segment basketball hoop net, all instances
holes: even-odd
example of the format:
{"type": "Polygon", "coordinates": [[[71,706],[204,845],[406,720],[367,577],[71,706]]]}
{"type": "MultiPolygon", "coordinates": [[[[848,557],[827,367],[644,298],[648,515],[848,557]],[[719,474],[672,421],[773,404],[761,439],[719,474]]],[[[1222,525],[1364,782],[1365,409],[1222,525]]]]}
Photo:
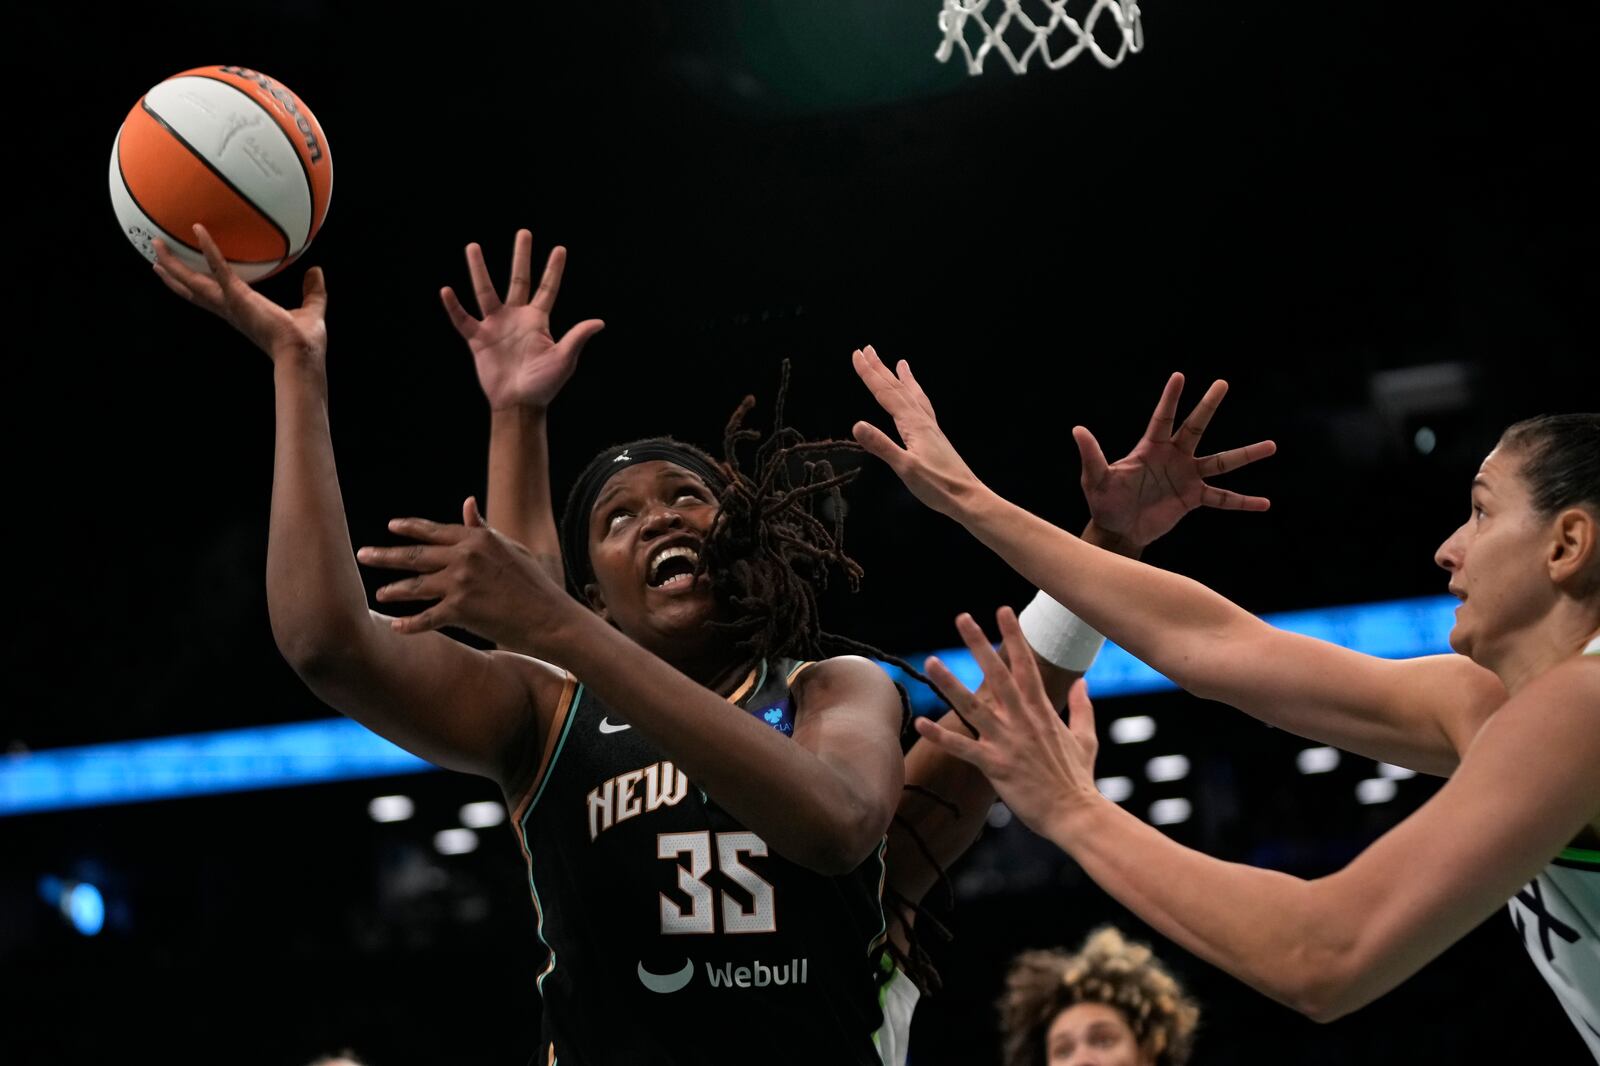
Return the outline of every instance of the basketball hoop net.
{"type": "Polygon", "coordinates": [[[1128,54],[1140,52],[1144,43],[1137,0],[1092,0],[1093,6],[1081,22],[1066,12],[1068,0],[1031,0],[1043,20],[1037,20],[1024,9],[1024,0],[943,0],[937,23],[945,37],[934,55],[941,62],[947,62],[957,47],[965,57],[970,75],[980,75],[986,55],[996,50],[1016,74],[1023,74],[1036,53],[1049,69],[1060,69],[1086,50],[1105,68],[1117,67],[1128,54]],[[1095,24],[1107,12],[1120,30],[1120,43],[1112,54],[1105,51],[1095,39],[1095,24]],[[975,51],[969,43],[967,33],[969,19],[982,39],[975,51]],[[992,24],[985,16],[989,8],[1001,8],[992,24]],[[1052,54],[1052,37],[1059,49],[1052,54]]]}

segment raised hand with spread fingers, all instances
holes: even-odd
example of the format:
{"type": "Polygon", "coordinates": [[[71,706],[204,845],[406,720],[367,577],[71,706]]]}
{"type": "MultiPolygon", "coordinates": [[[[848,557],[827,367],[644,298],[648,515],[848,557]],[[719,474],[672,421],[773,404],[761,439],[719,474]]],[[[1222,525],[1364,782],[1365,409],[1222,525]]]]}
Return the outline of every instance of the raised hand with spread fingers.
{"type": "Polygon", "coordinates": [[[491,278],[479,243],[466,245],[466,259],[480,318],[471,316],[449,285],[440,290],[441,301],[454,327],[472,352],[480,384],[494,411],[512,407],[547,408],[572,374],[587,343],[605,327],[603,321],[594,318],[577,323],[557,339],[552,332],[550,322],[565,269],[567,250],[559,245],[551,250],[537,288],[531,288],[532,233],[524,228],[516,233],[509,283],[503,301],[491,278]]]}
{"type": "Polygon", "coordinates": [[[1068,721],[1064,723],[1047,693],[1037,665],[1013,610],[1004,606],[996,613],[1004,656],[995,649],[971,615],[963,613],[956,622],[959,635],[983,671],[982,688],[972,692],[936,657],[928,658],[925,668],[930,678],[978,732],[977,738],[955,724],[939,724],[923,717],[915,722],[920,735],[945,752],[972,764],[983,772],[1007,806],[1035,832],[1046,832],[1052,818],[1064,807],[1107,802],[1095,788],[1094,763],[1098,746],[1086,684],[1081,678],[1074,682],[1068,696],[1068,721]]]}
{"type": "Polygon", "coordinates": [[[884,411],[890,415],[903,444],[898,444],[875,425],[862,420],[854,424],[853,435],[866,451],[887,463],[917,499],[933,509],[959,520],[961,506],[972,503],[985,488],[939,427],[931,402],[916,380],[907,361],[901,360],[892,373],[870,344],[853,352],[853,363],[857,373],[884,411]]]}
{"type": "Polygon", "coordinates": [[[1204,456],[1196,456],[1198,445],[1228,390],[1227,381],[1214,381],[1191,413],[1174,427],[1184,381],[1182,373],[1171,374],[1145,432],[1129,455],[1109,464],[1094,434],[1080,424],[1072,430],[1082,461],[1081,484],[1095,524],[1106,533],[1123,539],[1140,550],[1171,530],[1184,515],[1200,506],[1226,510],[1263,511],[1270,507],[1267,498],[1240,494],[1208,484],[1205,479],[1225,474],[1275,454],[1276,444],[1268,440],[1204,456]]]}
{"type": "Polygon", "coordinates": [[[454,328],[472,353],[479,383],[491,408],[487,507],[498,528],[531,551],[540,565],[559,582],[563,574],[549,481],[547,411],[571,376],[588,342],[605,326],[599,318],[580,321],[556,339],[550,322],[565,271],[567,250],[559,245],[551,250],[536,290],[531,285],[533,234],[524,228],[516,233],[508,288],[502,302],[477,243],[466,245],[466,261],[481,319],[471,316],[448,285],[439,294],[454,328]]]}

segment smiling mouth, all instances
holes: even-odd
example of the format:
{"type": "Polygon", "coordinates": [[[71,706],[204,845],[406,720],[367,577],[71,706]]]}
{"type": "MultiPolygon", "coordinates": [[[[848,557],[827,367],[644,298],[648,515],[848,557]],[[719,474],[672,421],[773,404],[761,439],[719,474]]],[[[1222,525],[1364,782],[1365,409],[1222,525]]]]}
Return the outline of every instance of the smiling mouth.
{"type": "Polygon", "coordinates": [[[659,590],[672,592],[689,588],[695,582],[696,578],[692,571],[686,571],[674,575],[651,586],[651,587],[659,590]]]}
{"type": "Polygon", "coordinates": [[[651,561],[647,581],[649,587],[670,591],[685,589],[694,583],[696,571],[699,565],[699,556],[696,550],[686,545],[676,545],[664,549],[655,555],[651,561]]]}

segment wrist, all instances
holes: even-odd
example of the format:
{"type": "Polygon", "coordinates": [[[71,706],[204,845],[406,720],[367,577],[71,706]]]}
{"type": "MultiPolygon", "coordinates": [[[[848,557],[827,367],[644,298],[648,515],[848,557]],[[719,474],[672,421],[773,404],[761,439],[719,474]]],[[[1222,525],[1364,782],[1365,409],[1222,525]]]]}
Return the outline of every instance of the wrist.
{"type": "Polygon", "coordinates": [[[275,365],[283,364],[292,365],[310,365],[320,367],[325,363],[325,349],[315,345],[297,341],[278,341],[267,344],[267,353],[275,365]]]}
{"type": "Polygon", "coordinates": [[[1107,814],[1118,809],[1116,805],[1106,798],[1092,784],[1087,788],[1064,793],[1052,807],[1043,825],[1039,827],[1041,834],[1066,851],[1070,852],[1072,843],[1084,840],[1107,814]]]}
{"type": "Polygon", "coordinates": [[[549,408],[549,402],[516,399],[500,403],[490,402],[491,420],[512,423],[534,423],[541,424],[545,421],[549,408]]]}
{"type": "Polygon", "coordinates": [[[1041,589],[1018,615],[1018,624],[1028,644],[1040,658],[1060,669],[1077,674],[1087,673],[1104,643],[1105,637],[1041,589]]]}
{"type": "Polygon", "coordinates": [[[1145,545],[1140,544],[1123,534],[1107,529],[1091,518],[1080,539],[1087,543],[1122,556],[1138,559],[1145,545]]]}
{"type": "Polygon", "coordinates": [[[567,669],[577,672],[576,662],[583,656],[585,626],[598,624],[602,629],[611,630],[595,614],[562,592],[558,600],[551,603],[550,607],[520,621],[515,630],[515,644],[502,644],[501,647],[558,663],[567,669]]]}
{"type": "Polygon", "coordinates": [[[1008,506],[1007,502],[974,476],[967,480],[958,483],[949,489],[950,508],[947,514],[976,534],[979,528],[994,522],[1008,506]]]}
{"type": "Polygon", "coordinates": [[[326,393],[326,375],[324,362],[307,351],[299,349],[275,349],[269,353],[272,359],[274,379],[279,384],[310,385],[326,393]]]}

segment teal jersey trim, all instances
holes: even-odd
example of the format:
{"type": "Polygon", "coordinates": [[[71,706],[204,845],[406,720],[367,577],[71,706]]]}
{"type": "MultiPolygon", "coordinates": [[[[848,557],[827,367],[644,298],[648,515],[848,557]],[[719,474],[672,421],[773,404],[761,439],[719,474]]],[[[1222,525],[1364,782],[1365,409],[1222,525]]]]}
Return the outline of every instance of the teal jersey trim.
{"type": "Polygon", "coordinates": [[[540,785],[523,816],[523,829],[526,834],[526,823],[528,815],[537,804],[553,775],[566,741],[576,717],[580,703],[586,690],[585,686],[580,680],[576,685],[568,709],[562,732],[540,785]]]}
{"type": "MultiPolygon", "coordinates": [[[[523,845],[531,856],[532,849],[528,845],[527,822],[553,776],[571,729],[576,719],[585,688],[582,682],[578,682],[569,705],[562,731],[538,789],[523,814],[519,827],[523,840],[523,845]]],[[[528,881],[538,916],[536,931],[539,940],[550,952],[550,962],[536,980],[536,988],[542,996],[542,983],[556,968],[556,952],[543,935],[544,911],[534,877],[533,866],[530,860],[528,881]]]]}
{"type": "Polygon", "coordinates": [[[745,704],[765,686],[768,675],[768,663],[767,659],[762,659],[759,664],[757,677],[752,686],[741,698],[739,702],[740,707],[745,704]]]}
{"type": "MultiPolygon", "coordinates": [[[[877,895],[877,901],[880,918],[880,927],[870,940],[867,949],[869,957],[887,942],[887,914],[883,905],[883,896],[886,883],[887,868],[885,858],[888,842],[886,834],[880,842],[876,855],[880,868],[880,872],[877,895]]],[[[889,960],[888,952],[884,952],[883,959],[889,960]]]]}

